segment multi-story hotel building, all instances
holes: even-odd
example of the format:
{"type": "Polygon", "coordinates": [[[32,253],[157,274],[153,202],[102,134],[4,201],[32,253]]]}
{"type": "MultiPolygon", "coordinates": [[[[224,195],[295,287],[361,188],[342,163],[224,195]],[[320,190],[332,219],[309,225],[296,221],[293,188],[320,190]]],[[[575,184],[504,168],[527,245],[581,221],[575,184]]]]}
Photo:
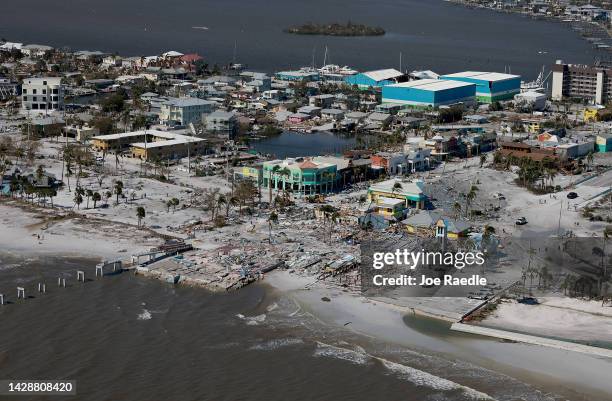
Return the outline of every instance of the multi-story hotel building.
{"type": "Polygon", "coordinates": [[[64,106],[64,97],[63,88],[60,77],[43,77],[41,78],[27,78],[23,81],[21,97],[22,101],[22,109],[27,110],[45,111],[61,110],[64,106]]]}
{"type": "Polygon", "coordinates": [[[565,64],[559,62],[552,67],[553,84],[552,85],[552,100],[561,100],[565,98],[574,98],[585,99],[596,104],[604,104],[610,102],[612,95],[612,68],[596,66],[565,64]]]}

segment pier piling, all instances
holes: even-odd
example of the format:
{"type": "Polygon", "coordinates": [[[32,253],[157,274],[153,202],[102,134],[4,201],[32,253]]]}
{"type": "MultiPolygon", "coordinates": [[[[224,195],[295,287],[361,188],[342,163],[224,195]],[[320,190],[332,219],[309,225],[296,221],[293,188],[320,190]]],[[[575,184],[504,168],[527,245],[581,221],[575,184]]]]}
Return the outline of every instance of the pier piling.
{"type": "Polygon", "coordinates": [[[98,277],[98,273],[102,278],[104,275],[104,269],[103,271],[104,266],[103,264],[99,264],[96,266],[95,273],[95,277],[98,277]]]}
{"type": "Polygon", "coordinates": [[[21,299],[19,298],[25,299],[25,289],[22,287],[17,287],[17,299],[21,299]]]}
{"type": "Polygon", "coordinates": [[[38,292],[41,293],[46,293],[46,284],[43,283],[39,283],[38,286],[38,292]]]}
{"type": "Polygon", "coordinates": [[[0,305],[4,305],[4,295],[2,294],[0,294],[0,305]]]}

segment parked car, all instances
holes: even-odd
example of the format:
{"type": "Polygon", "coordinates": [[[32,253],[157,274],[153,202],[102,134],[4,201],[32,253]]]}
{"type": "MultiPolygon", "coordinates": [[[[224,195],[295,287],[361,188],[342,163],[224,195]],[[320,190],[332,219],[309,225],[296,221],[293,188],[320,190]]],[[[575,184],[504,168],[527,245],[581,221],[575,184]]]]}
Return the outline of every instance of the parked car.
{"type": "Polygon", "coordinates": [[[521,217],[517,219],[516,218],[515,224],[518,225],[523,225],[527,224],[527,221],[525,217],[521,217]]]}
{"type": "Polygon", "coordinates": [[[578,196],[579,195],[575,192],[570,192],[567,194],[567,198],[570,199],[576,199],[578,196]]]}

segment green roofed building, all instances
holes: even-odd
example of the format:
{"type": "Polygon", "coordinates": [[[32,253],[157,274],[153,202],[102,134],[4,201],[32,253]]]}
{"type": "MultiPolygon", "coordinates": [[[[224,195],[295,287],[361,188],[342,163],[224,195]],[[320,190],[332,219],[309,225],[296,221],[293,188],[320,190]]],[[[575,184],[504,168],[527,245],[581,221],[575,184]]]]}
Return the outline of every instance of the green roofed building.
{"type": "Polygon", "coordinates": [[[502,73],[490,72],[467,71],[440,76],[440,79],[476,84],[476,97],[479,102],[488,103],[492,103],[497,101],[512,100],[516,94],[520,94],[521,76],[502,73]]]}
{"type": "Polygon", "coordinates": [[[306,195],[331,192],[335,189],[338,180],[337,165],[325,162],[316,162],[311,159],[305,158],[290,158],[283,160],[277,160],[264,162],[262,174],[262,186],[266,188],[272,187],[273,189],[281,191],[285,190],[296,193],[306,195]]]}
{"type": "Polygon", "coordinates": [[[424,193],[424,181],[416,179],[403,181],[398,179],[391,179],[371,185],[368,190],[368,199],[372,202],[379,206],[384,207],[393,199],[399,199],[403,201],[406,208],[412,207],[418,209],[425,209],[426,196],[424,193]]]}

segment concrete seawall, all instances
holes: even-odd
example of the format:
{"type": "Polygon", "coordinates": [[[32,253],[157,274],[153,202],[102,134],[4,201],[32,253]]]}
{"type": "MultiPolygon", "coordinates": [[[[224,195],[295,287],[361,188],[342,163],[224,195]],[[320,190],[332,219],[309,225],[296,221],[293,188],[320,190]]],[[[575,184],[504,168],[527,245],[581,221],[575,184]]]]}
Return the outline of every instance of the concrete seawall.
{"type": "Polygon", "coordinates": [[[530,344],[555,348],[563,350],[577,352],[601,357],[612,358],[612,350],[610,349],[596,347],[580,344],[530,335],[511,332],[502,330],[464,324],[462,323],[455,323],[451,326],[451,330],[472,334],[480,335],[502,339],[530,344]]]}

